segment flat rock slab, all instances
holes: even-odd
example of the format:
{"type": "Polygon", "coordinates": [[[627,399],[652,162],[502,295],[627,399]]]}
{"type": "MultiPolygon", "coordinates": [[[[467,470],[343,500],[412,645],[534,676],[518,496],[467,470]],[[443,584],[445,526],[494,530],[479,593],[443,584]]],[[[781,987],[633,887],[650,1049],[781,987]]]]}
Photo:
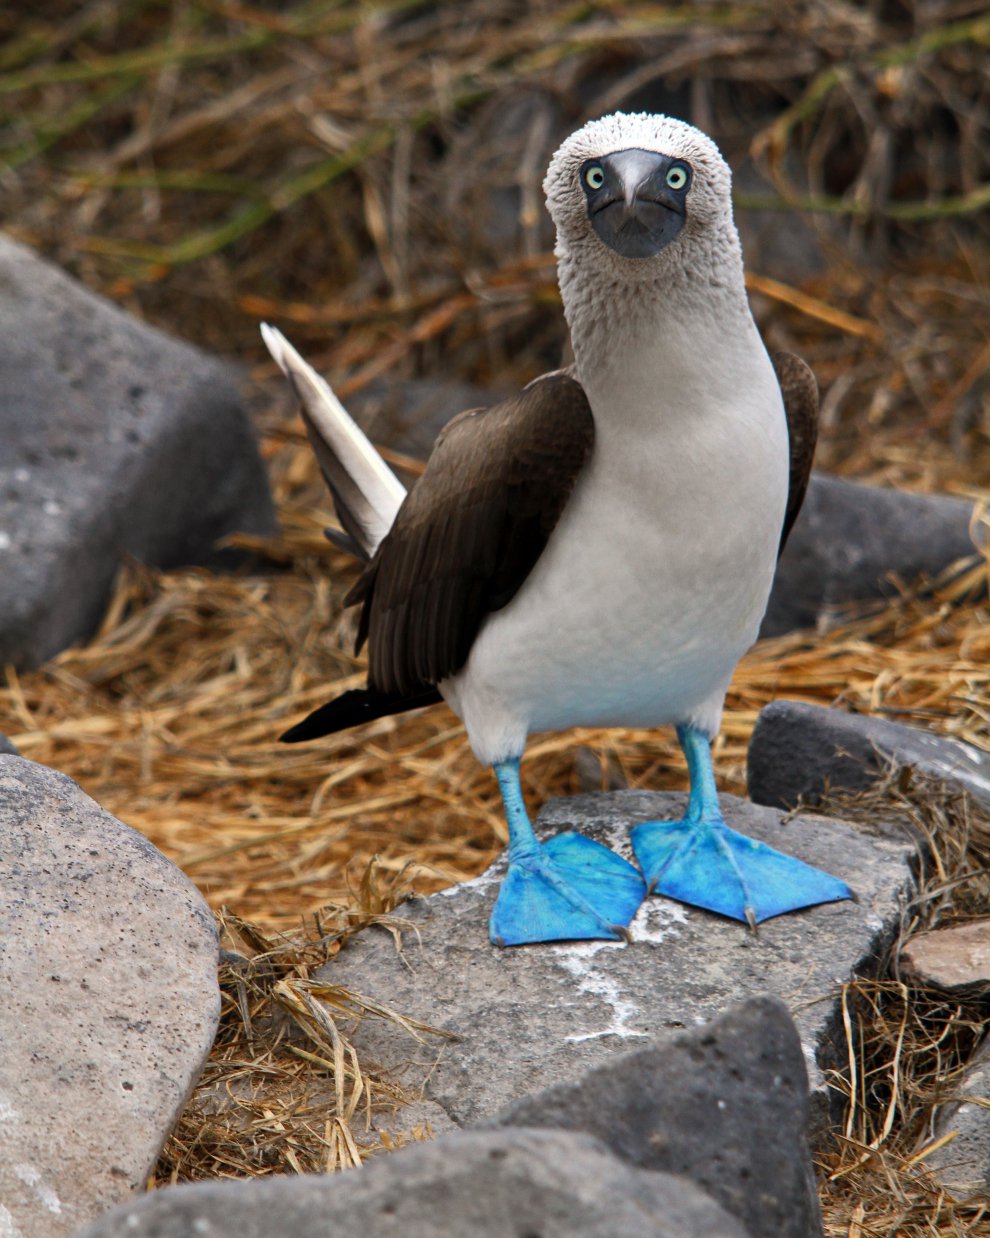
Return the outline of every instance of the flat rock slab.
{"type": "Polygon", "coordinates": [[[363,1168],[334,1175],[271,1178],[263,1181],[199,1184],[162,1190],[111,1213],[76,1238],[265,1238],[285,1234],[297,1238],[349,1238],[356,1234],[380,1238],[575,1238],[748,1238],[745,1229],[688,1180],[633,1168],[614,1158],[596,1139],[566,1132],[517,1130],[459,1133],[455,1137],[404,1149],[363,1168]]]}
{"type": "Polygon", "coordinates": [[[899,959],[900,973],[906,978],[960,995],[971,993],[977,995],[990,994],[990,919],[985,918],[916,934],[902,948],[899,959]]]}
{"type": "Polygon", "coordinates": [[[5,1238],[53,1238],[73,1231],[142,1187],[211,1049],[219,1014],[217,929],[212,915],[194,885],[144,837],[105,812],[64,775],[14,756],[0,756],[0,1147],[0,1234],[5,1238]]]}
{"type": "MultiPolygon", "coordinates": [[[[418,1044],[393,1024],[369,1018],[351,1032],[362,1053],[398,1073],[461,1127],[482,1122],[514,1100],[575,1077],[620,1051],[655,1043],[712,1018],[748,996],[779,995],[795,1013],[813,1088],[813,1123],[819,1134],[830,1118],[822,1070],[844,1061],[844,1048],[837,1043],[836,989],[856,968],[868,968],[894,935],[904,897],[913,889],[909,843],[871,837],[833,819],[800,817],[783,824],[781,814],[725,795],[721,800],[729,824],[848,880],[861,899],[814,908],[763,923],[756,937],[743,925],[660,898],[648,899],[631,925],[635,944],[595,942],[498,949],[488,943],[487,922],[504,866],[504,857],[477,880],[402,907],[411,931],[404,934],[401,956],[387,932],[373,928],[358,934],[320,975],[460,1037],[458,1041],[418,1044]]],[[[628,826],[643,820],[681,816],[685,795],[619,791],[552,801],[540,815],[536,828],[545,837],[568,826],[629,855],[628,826]]]]}
{"type": "Polygon", "coordinates": [[[866,790],[889,763],[913,767],[965,790],[990,809],[990,755],[964,742],[887,720],[801,702],[778,700],[766,705],[757,719],[747,756],[748,791],[754,802],[773,807],[790,808],[800,801],[815,802],[827,788],[854,791],[866,790]]]}
{"type": "Polygon", "coordinates": [[[26,248],[0,234],[0,439],[0,659],[24,667],[36,665],[92,630],[100,618],[113,577],[125,552],[152,566],[223,562],[216,541],[237,531],[267,535],[276,529],[267,479],[238,391],[236,374],[198,350],[150,328],[85,289],[26,248]]]}
{"type": "Polygon", "coordinates": [[[811,625],[851,602],[896,597],[895,577],[911,585],[919,577],[933,578],[956,561],[976,554],[970,531],[973,504],[961,499],[938,495],[922,495],[872,486],[815,472],[811,479],[805,501],[779,562],[768,607],[761,629],[761,636],[772,636],[811,625]]]}

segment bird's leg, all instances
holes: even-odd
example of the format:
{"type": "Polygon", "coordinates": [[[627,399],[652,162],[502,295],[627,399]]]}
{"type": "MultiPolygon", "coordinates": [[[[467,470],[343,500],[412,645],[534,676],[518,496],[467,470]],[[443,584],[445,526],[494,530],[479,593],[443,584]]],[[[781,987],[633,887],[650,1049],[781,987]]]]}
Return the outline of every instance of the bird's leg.
{"type": "Polygon", "coordinates": [[[504,804],[509,831],[508,870],[491,915],[490,936],[493,943],[502,946],[563,940],[588,939],[616,940],[628,937],[628,927],[647,890],[639,872],[629,863],[599,843],[575,833],[558,834],[545,845],[537,840],[523,802],[519,779],[519,758],[513,758],[494,765],[504,804]]]}
{"type": "Polygon", "coordinates": [[[722,817],[712,768],[709,739],[701,732],[687,725],[677,728],[678,738],[687,760],[691,786],[688,806],[681,821],[657,821],[640,824],[632,830],[632,845],[650,890],[751,924],[795,909],[854,897],[848,886],[837,878],[731,829],[722,817]]]}

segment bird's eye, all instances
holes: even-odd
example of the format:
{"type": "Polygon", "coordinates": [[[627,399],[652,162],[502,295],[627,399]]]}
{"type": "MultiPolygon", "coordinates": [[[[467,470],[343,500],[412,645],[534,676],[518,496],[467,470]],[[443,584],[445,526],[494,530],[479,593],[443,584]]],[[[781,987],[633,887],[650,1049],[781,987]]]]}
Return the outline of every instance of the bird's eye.
{"type": "Polygon", "coordinates": [[[688,177],[686,170],[680,166],[673,166],[668,171],[666,175],[666,183],[669,188],[676,191],[682,190],[687,183],[688,177]]]}
{"type": "Polygon", "coordinates": [[[598,190],[605,184],[605,175],[603,169],[597,165],[593,165],[584,172],[584,179],[587,186],[593,190],[598,190]]]}

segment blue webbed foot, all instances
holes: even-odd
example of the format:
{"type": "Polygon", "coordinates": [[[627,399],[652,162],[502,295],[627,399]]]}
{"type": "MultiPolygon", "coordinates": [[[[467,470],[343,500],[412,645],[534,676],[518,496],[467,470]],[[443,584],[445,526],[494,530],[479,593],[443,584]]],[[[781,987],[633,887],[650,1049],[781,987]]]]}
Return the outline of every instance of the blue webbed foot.
{"type": "Polygon", "coordinates": [[[628,938],[627,928],[646,895],[646,886],[640,873],[629,863],[599,843],[575,833],[563,833],[543,845],[537,844],[511,855],[509,867],[490,917],[490,937],[494,944],[504,946],[549,941],[628,938]]]}
{"type": "Polygon", "coordinates": [[[687,759],[692,789],[683,820],[647,822],[632,829],[632,844],[650,890],[752,924],[796,909],[855,897],[845,882],[731,829],[722,818],[711,763],[709,740],[700,731],[688,726],[678,728],[678,737],[687,759]]]}
{"type": "Polygon", "coordinates": [[[509,868],[490,917],[490,938],[495,945],[506,946],[549,941],[628,938],[627,928],[646,895],[646,887],[639,870],[601,844],[572,832],[557,835],[544,846],[537,840],[526,813],[519,782],[519,758],[512,758],[494,766],[505,806],[510,838],[509,868]]]}
{"type": "Polygon", "coordinates": [[[793,910],[852,897],[849,887],[841,880],[733,830],[719,817],[706,819],[643,823],[632,830],[632,845],[651,891],[752,924],[793,910]]]}

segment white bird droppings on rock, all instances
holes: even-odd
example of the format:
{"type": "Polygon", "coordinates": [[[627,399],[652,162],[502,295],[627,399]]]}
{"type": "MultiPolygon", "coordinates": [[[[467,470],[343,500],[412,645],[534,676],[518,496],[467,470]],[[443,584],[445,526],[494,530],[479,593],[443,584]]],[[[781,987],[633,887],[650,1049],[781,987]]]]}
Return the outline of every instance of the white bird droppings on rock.
{"type": "Polygon", "coordinates": [[[43,1180],[41,1173],[35,1166],[23,1164],[15,1164],[13,1169],[14,1174],[23,1184],[31,1189],[41,1204],[49,1211],[56,1215],[61,1214],[61,1203],[55,1190],[43,1180]]]}
{"type": "MultiPolygon", "coordinates": [[[[633,943],[576,943],[500,949],[488,943],[488,918],[505,865],[504,855],[479,879],[409,905],[401,912],[411,925],[400,956],[389,933],[374,928],[358,933],[319,975],[457,1035],[456,1041],[418,1045],[396,1026],[365,1017],[352,1033],[365,1057],[393,1071],[457,1126],[480,1122],[513,1100],[569,1078],[619,1052],[655,1042],[712,1019],[731,1004],[755,995],[776,994],[795,1008],[814,1091],[815,1123],[820,1134],[829,1121],[829,1098],[823,1071],[841,1062],[842,1046],[832,1044],[837,986],[885,946],[900,917],[902,898],[912,888],[911,843],[868,837],[843,822],[798,816],[783,823],[781,813],[725,796],[722,807],[731,825],[853,882],[861,901],[826,905],[764,922],[755,936],[743,925],[660,898],[649,898],[632,923],[633,943]]],[[[621,852],[627,849],[628,827],[642,820],[678,818],[686,799],[682,794],[619,792],[552,801],[539,816],[536,832],[544,838],[571,828],[621,852]]]]}
{"type": "Polygon", "coordinates": [[[7,1208],[0,1204],[0,1238],[23,1238],[22,1232],[14,1222],[13,1216],[7,1208]]]}

